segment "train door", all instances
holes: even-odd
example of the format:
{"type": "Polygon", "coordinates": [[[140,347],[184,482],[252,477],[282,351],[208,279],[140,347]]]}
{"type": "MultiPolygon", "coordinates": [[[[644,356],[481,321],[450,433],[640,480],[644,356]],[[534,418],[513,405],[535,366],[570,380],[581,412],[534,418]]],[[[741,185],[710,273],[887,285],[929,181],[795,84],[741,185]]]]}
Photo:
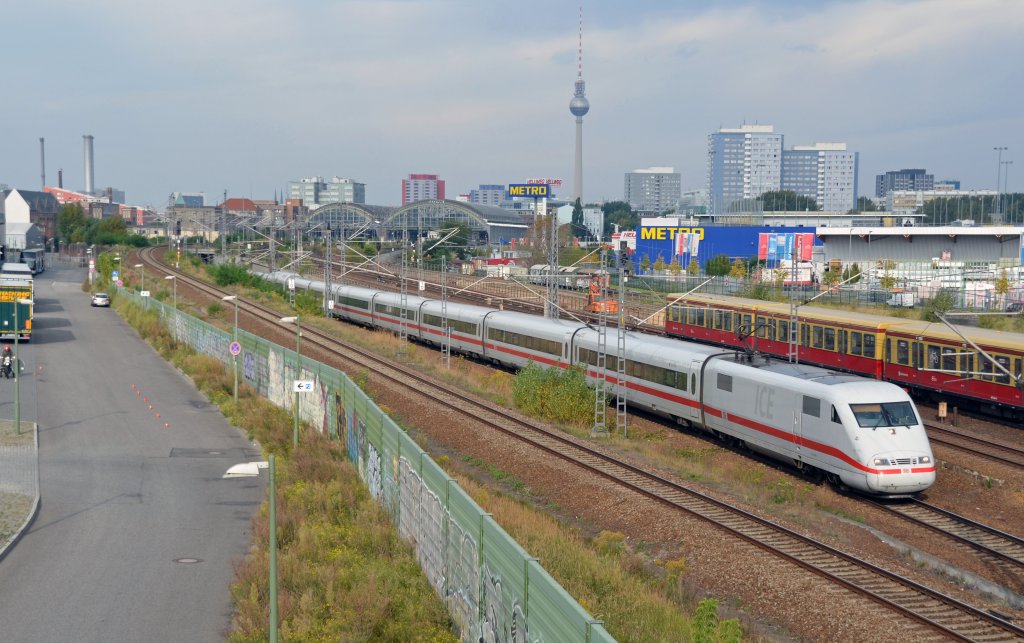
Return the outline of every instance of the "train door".
{"type": "MultiPolygon", "coordinates": [[[[700,415],[701,397],[698,393],[698,384],[697,380],[703,365],[703,361],[695,359],[691,361],[689,377],[689,394],[695,403],[688,406],[688,415],[687,419],[694,423],[700,423],[700,415]]],[[[682,371],[679,375],[685,375],[687,371],[682,371]]]]}

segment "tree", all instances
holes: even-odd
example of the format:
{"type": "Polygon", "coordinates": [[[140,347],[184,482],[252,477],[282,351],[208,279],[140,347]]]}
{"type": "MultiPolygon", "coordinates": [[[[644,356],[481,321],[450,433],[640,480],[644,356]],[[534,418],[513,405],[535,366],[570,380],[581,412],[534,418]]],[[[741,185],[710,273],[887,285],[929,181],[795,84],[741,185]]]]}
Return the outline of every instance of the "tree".
{"type": "Polygon", "coordinates": [[[861,196],[857,198],[856,206],[852,212],[872,212],[879,211],[875,203],[871,198],[865,196],[861,196]]]}
{"type": "Polygon", "coordinates": [[[669,264],[668,266],[668,270],[672,276],[677,277],[682,273],[682,267],[679,256],[675,256],[669,264]]]}
{"type": "Polygon", "coordinates": [[[687,267],[687,274],[691,276],[695,276],[699,274],[700,270],[699,264],[695,257],[691,259],[687,267]]]}
{"type": "Polygon", "coordinates": [[[639,225],[639,217],[632,210],[627,202],[621,201],[613,201],[602,204],[601,208],[604,215],[604,238],[609,238],[614,230],[613,224],[618,224],[620,230],[633,230],[639,225]]]}
{"type": "Polygon", "coordinates": [[[719,254],[708,260],[705,265],[705,271],[708,276],[724,276],[729,274],[731,267],[731,263],[729,257],[723,254],[719,254]]]}
{"type": "Polygon", "coordinates": [[[646,253],[643,254],[640,264],[640,270],[645,273],[649,271],[651,266],[651,261],[649,255],[646,253]]]}
{"type": "Polygon", "coordinates": [[[662,255],[660,253],[656,259],[654,263],[653,267],[656,272],[663,272],[666,268],[666,264],[662,255]]]}
{"type": "Polygon", "coordinates": [[[747,277],[747,267],[746,262],[739,258],[734,260],[730,269],[729,276],[740,279],[747,277]]]}
{"type": "Polygon", "coordinates": [[[583,221],[583,210],[580,198],[577,198],[573,206],[571,221],[572,229],[574,233],[580,233],[585,239],[591,236],[583,221]]]}
{"type": "Polygon", "coordinates": [[[789,190],[780,190],[778,191],[771,191],[763,193],[758,199],[761,203],[764,211],[817,211],[819,208],[814,198],[796,194],[796,192],[789,190]]]}
{"type": "Polygon", "coordinates": [[[88,219],[85,214],[84,210],[80,204],[64,204],[58,212],[56,224],[58,237],[65,242],[80,242],[84,240],[84,232],[88,223],[88,219]]]}
{"type": "Polygon", "coordinates": [[[862,272],[858,264],[856,262],[844,269],[842,276],[842,281],[846,281],[849,280],[849,283],[856,283],[860,281],[862,272]]]}

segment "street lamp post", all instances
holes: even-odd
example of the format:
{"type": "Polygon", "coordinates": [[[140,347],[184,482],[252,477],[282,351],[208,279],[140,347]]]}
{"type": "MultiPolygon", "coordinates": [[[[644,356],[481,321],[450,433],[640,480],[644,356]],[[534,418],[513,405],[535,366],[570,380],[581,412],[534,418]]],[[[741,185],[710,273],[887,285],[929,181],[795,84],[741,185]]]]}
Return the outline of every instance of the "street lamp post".
{"type": "Polygon", "coordinates": [[[997,151],[998,155],[997,170],[997,183],[996,196],[994,206],[994,208],[998,208],[997,204],[1000,198],[1000,185],[1002,170],[1002,153],[1009,148],[1005,146],[993,147],[993,151],[997,151]]]}
{"type": "Polygon", "coordinates": [[[173,284],[173,306],[175,310],[177,309],[176,300],[176,275],[168,275],[163,278],[166,280],[172,280],[173,284]]]}
{"type": "MultiPolygon", "coordinates": [[[[285,323],[294,323],[296,326],[296,378],[299,378],[301,374],[301,361],[300,342],[301,336],[300,319],[298,315],[280,318],[280,322],[285,323]]],[[[299,393],[296,388],[294,395],[294,409],[293,448],[298,446],[299,410],[299,393]]]]}
{"type": "Polygon", "coordinates": [[[22,305],[32,306],[33,302],[31,299],[18,299],[15,303],[14,331],[15,343],[15,362],[14,366],[15,378],[15,399],[14,403],[15,415],[16,433],[20,435],[21,431],[20,394],[20,374],[21,366],[19,344],[19,338],[20,334],[18,309],[22,305]]]}
{"type": "Polygon", "coordinates": [[[134,264],[134,268],[138,269],[139,274],[140,278],[140,293],[145,290],[144,283],[144,275],[143,264],[134,264]]]}
{"type": "MultiPolygon", "coordinates": [[[[222,297],[222,300],[227,301],[232,301],[234,304],[234,322],[232,338],[233,342],[237,342],[238,322],[238,312],[237,295],[230,295],[222,297]]],[[[236,405],[238,401],[238,378],[237,355],[232,355],[233,365],[234,386],[233,391],[233,400],[236,405]]]]}

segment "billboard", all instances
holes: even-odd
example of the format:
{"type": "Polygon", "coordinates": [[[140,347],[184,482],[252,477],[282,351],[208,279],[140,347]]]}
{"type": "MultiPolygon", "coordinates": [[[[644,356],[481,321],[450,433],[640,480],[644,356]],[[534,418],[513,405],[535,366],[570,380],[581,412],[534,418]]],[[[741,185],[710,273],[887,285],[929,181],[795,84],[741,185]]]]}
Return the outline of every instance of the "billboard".
{"type": "Polygon", "coordinates": [[[550,184],[508,184],[508,198],[520,197],[541,198],[546,198],[550,196],[550,184]]]}

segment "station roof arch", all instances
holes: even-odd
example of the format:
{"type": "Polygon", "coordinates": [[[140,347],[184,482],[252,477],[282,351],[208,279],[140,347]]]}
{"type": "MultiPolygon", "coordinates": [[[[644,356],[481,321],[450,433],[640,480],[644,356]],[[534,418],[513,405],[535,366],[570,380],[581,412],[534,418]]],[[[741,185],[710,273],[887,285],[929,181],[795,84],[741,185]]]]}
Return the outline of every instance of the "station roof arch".
{"type": "Polygon", "coordinates": [[[389,218],[396,208],[392,206],[383,206],[344,202],[336,202],[321,206],[311,213],[309,220],[311,226],[322,224],[330,225],[333,234],[338,234],[347,239],[355,237],[377,237],[384,221],[389,218]]]}
{"type": "Polygon", "coordinates": [[[526,236],[532,222],[530,218],[498,207],[444,199],[446,200],[423,200],[410,203],[394,210],[384,222],[384,230],[388,237],[393,238],[401,237],[404,231],[425,231],[436,230],[452,223],[464,223],[477,235],[478,240],[489,240],[493,238],[521,238],[526,236]]]}

